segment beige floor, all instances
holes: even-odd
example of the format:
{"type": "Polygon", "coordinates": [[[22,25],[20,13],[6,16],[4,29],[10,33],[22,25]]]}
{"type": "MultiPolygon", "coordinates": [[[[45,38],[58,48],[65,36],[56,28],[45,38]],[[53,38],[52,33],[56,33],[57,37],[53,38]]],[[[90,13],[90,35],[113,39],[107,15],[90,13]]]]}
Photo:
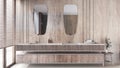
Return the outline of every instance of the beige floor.
{"type": "Polygon", "coordinates": [[[10,68],[120,68],[120,65],[116,65],[112,66],[111,65],[103,67],[100,65],[36,65],[22,64],[17,64],[12,67],[10,68]]]}

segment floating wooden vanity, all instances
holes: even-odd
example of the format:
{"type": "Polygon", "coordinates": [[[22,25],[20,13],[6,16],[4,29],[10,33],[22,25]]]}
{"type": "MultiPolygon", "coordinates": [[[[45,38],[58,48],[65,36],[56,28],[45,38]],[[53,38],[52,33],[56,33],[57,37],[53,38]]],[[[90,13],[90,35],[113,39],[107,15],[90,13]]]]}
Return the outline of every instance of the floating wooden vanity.
{"type": "Polygon", "coordinates": [[[18,44],[16,47],[16,51],[24,51],[27,53],[23,54],[18,54],[16,59],[17,61],[17,63],[23,63],[38,64],[100,64],[104,65],[104,56],[103,52],[105,52],[105,45],[103,44],[59,44],[51,43],[49,44],[18,44]]]}

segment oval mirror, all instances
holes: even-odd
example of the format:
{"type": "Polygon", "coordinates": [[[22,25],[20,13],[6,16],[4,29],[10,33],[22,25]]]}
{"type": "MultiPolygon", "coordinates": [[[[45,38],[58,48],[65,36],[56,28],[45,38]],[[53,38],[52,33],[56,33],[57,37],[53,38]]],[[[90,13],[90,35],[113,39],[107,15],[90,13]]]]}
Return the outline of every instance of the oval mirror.
{"type": "Polygon", "coordinates": [[[44,35],[46,31],[47,23],[48,10],[46,5],[35,5],[34,8],[33,14],[34,18],[33,16],[34,20],[35,33],[38,35],[44,35]]]}
{"type": "Polygon", "coordinates": [[[76,32],[77,25],[78,21],[78,17],[77,6],[75,5],[65,5],[64,8],[64,23],[65,31],[67,35],[74,35],[76,32]]]}

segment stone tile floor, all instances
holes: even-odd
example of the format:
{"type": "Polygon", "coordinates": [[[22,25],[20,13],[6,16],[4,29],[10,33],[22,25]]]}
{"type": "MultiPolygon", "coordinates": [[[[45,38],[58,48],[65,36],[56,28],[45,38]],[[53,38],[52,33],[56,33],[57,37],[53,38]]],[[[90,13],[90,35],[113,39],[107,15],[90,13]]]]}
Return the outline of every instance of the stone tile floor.
{"type": "Polygon", "coordinates": [[[55,64],[49,65],[41,64],[37,65],[33,64],[28,65],[30,64],[16,64],[10,68],[120,68],[120,65],[109,65],[102,67],[104,66],[98,65],[80,65],[76,64],[78,65],[72,65],[74,64],[70,65],[59,65],[57,64],[53,65],[55,64]]]}

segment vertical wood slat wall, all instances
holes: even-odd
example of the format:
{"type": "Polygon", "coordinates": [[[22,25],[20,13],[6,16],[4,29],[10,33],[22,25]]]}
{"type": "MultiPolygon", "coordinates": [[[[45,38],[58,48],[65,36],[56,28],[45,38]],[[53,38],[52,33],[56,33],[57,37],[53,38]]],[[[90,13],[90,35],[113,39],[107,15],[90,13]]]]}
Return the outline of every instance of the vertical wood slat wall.
{"type": "Polygon", "coordinates": [[[16,5],[17,9],[16,10],[17,14],[16,27],[16,43],[34,43],[37,41],[40,43],[48,43],[48,39],[52,39],[53,42],[56,43],[60,42],[65,43],[69,42],[74,43],[82,43],[86,40],[88,39],[92,39],[97,42],[100,43],[105,43],[105,38],[108,37],[111,39],[112,43],[112,51],[115,52],[114,55],[114,59],[117,64],[119,57],[119,48],[120,42],[119,44],[120,36],[120,22],[120,6],[119,8],[120,1],[118,0],[17,0],[16,5]],[[46,4],[46,5],[48,8],[48,23],[46,33],[45,35],[36,35],[34,30],[33,15],[33,8],[35,4],[39,5],[40,4],[46,4]],[[64,5],[66,5],[67,4],[72,4],[77,5],[78,11],[78,23],[75,35],[67,35],[65,32],[63,17],[64,5]]]}
{"type": "MultiPolygon", "coordinates": [[[[49,38],[53,40],[53,42],[70,42],[68,41],[75,42],[81,42],[81,43],[88,39],[92,39],[99,43],[105,43],[105,38],[107,37],[111,37],[108,35],[112,34],[113,29],[111,31],[110,22],[114,23],[112,22],[114,21],[110,21],[111,15],[112,17],[114,13],[118,13],[119,16],[119,7],[117,7],[117,5],[120,6],[117,3],[118,0],[107,0],[103,1],[97,0],[73,0],[60,0],[62,1],[56,0],[49,1],[45,0],[37,0],[33,1],[27,0],[17,0],[17,5],[15,6],[20,7],[16,9],[17,13],[17,21],[16,26],[17,26],[16,30],[17,36],[16,35],[17,43],[34,43],[37,41],[41,43],[47,43],[49,38]],[[33,17],[33,8],[35,4],[45,4],[48,8],[48,20],[47,31],[45,35],[39,35],[39,36],[35,34],[34,28],[33,17]],[[68,35],[65,33],[65,29],[63,19],[63,9],[65,4],[73,4],[77,5],[78,11],[78,20],[77,31],[75,35],[68,35]],[[110,11],[114,8],[116,8],[112,11],[110,11]],[[111,4],[116,4],[115,6],[111,4]],[[111,5],[112,7],[112,8],[110,7],[111,5]],[[60,3],[57,3],[58,2],[60,3]]],[[[117,27],[115,27],[117,30],[117,32],[119,28],[117,27]]],[[[117,20],[118,17],[114,15],[117,20]]],[[[119,38],[119,35],[118,36],[119,38]]]]}

